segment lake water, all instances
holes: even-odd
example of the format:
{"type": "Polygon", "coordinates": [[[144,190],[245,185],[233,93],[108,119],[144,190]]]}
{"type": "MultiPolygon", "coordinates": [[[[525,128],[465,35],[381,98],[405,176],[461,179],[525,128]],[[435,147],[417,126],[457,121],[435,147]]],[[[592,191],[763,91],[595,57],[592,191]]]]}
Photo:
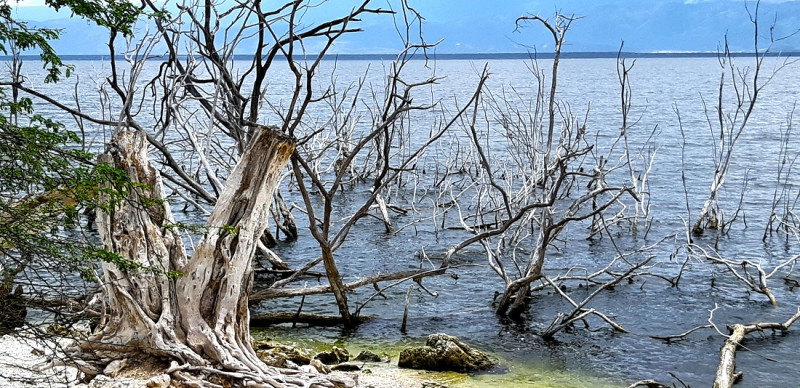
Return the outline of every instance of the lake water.
{"type": "MultiPolygon", "coordinates": [[[[484,252],[476,246],[457,256],[460,264],[475,264],[450,271],[459,277],[426,278],[425,285],[440,296],[434,297],[416,289],[411,296],[407,334],[399,333],[407,284],[386,291],[388,299],[374,299],[362,313],[379,317],[350,332],[334,328],[271,328],[261,333],[314,346],[336,343],[350,346],[393,351],[404,345],[421,343],[427,334],[444,331],[494,355],[504,367],[490,374],[467,378],[449,377],[456,386],[626,386],[639,378],[678,383],[670,373],[691,386],[709,386],[713,380],[724,338],[712,330],[701,330],[676,343],[666,344],[647,335],[677,334],[707,322],[709,311],[718,305],[713,321],[723,330],[726,324],[787,320],[798,308],[800,296],[782,281],[783,276],[800,277],[790,268],[769,280],[779,304],[772,307],[763,295],[751,293],[720,266],[691,260],[678,289],[655,277],[642,277],[597,296],[589,305],[613,317],[632,334],[616,333],[597,319],[589,319],[590,327],[560,333],[550,342],[536,335],[549,325],[556,313],[572,311],[561,297],[547,293],[536,295],[530,309],[519,322],[495,316],[491,304],[495,291],[502,291],[503,281],[487,267],[484,252]]],[[[647,245],[670,235],[678,235],[655,250],[657,266],[649,271],[668,277],[676,276],[686,256],[685,249],[670,255],[685,242],[685,219],[692,223],[708,193],[714,169],[711,150],[715,141],[709,131],[702,100],[708,103],[713,116],[720,71],[716,58],[638,58],[631,74],[635,139],[644,140],[656,125],[659,129],[651,144],[658,150],[650,177],[653,225],[647,237],[620,228],[616,240],[622,249],[647,245]],[[687,145],[683,151],[675,107],[680,109],[687,145]],[[681,152],[685,152],[686,197],[681,179],[681,152]],[[687,216],[686,199],[692,216],[687,216]]],[[[734,162],[721,199],[724,208],[733,210],[740,198],[745,171],[748,177],[740,218],[728,234],[719,237],[719,250],[727,257],[761,262],[769,269],[800,251],[797,241],[780,234],[761,242],[769,216],[778,173],[781,131],[800,94],[800,68],[793,64],[779,71],[761,93],[761,100],[735,151],[734,162]]],[[[387,236],[378,220],[364,219],[336,254],[345,281],[380,272],[418,268],[417,251],[439,253],[464,237],[463,232],[445,231],[435,234],[424,223],[387,236]]],[[[587,132],[602,141],[620,131],[619,87],[614,59],[563,59],[558,97],[582,118],[588,107],[587,132]]],[[[745,373],[740,387],[796,387],[800,372],[796,349],[800,344],[800,326],[785,334],[752,334],[737,355],[737,368],[745,373]]],[[[577,265],[590,269],[605,265],[616,253],[609,240],[587,241],[585,228],[575,225],[562,234],[564,240],[548,251],[545,273],[552,274],[577,265]]],[[[470,98],[485,60],[443,60],[427,67],[420,61],[412,62],[408,78],[422,78],[434,68],[437,75],[445,76],[433,90],[434,97],[452,108],[453,100],[465,101],[470,98]]],[[[488,60],[491,90],[516,89],[523,104],[536,90],[525,60],[488,60]]],[[[83,110],[93,113],[103,112],[93,96],[109,66],[99,61],[76,61],[83,110]]],[[[314,240],[305,229],[304,214],[295,212],[302,233],[298,242],[281,244],[274,250],[296,268],[319,255],[314,240]]],[[[336,82],[346,86],[370,67],[369,78],[379,86],[386,62],[349,60],[337,63],[336,82]]],[[[337,313],[332,295],[306,297],[304,312],[337,313]]],[[[270,86],[273,103],[281,104],[292,83],[278,72],[270,86]]],[[[263,302],[255,311],[296,311],[300,299],[263,302]]],[[[51,89],[59,101],[71,101],[74,90],[68,81],[51,89]]],[[[424,114],[409,121],[426,137],[434,117],[424,114]]],[[[355,191],[334,206],[344,214],[360,194],[355,191]]],[[[351,308],[369,296],[373,291],[369,288],[350,293],[351,308]]],[[[711,231],[695,241],[699,244],[713,244],[717,235],[711,231]]],[[[37,63],[28,63],[26,69],[35,81],[40,72],[37,63]]],[[[405,225],[417,215],[393,216],[396,225],[405,225]]],[[[311,116],[324,123],[327,110],[313,109],[311,116]]],[[[331,62],[318,78],[321,83],[330,81],[331,62]]],[[[796,173],[788,180],[790,192],[797,196],[796,173]]],[[[800,150],[797,138],[789,141],[792,157],[800,150]]],[[[303,203],[294,193],[284,193],[288,202],[303,203]]],[[[767,58],[764,70],[769,73],[778,60],[767,58]]],[[[187,220],[200,219],[196,214],[177,214],[187,220]]],[[[753,58],[737,58],[741,65],[752,64],[753,58]]],[[[94,131],[96,145],[103,142],[103,135],[94,131]]],[[[570,289],[575,298],[587,291],[570,289]]],[[[277,118],[267,115],[267,123],[275,123],[277,118]]],[[[42,106],[41,113],[56,112],[42,106]]],[[[551,62],[541,61],[543,69],[551,62]]]]}

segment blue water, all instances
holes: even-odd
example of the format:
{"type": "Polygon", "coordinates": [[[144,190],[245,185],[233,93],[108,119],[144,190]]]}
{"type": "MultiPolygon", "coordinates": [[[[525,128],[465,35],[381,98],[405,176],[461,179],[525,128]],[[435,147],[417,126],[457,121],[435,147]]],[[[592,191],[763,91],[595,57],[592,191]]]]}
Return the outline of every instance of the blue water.
{"type": "MultiPolygon", "coordinates": [[[[580,325],[548,342],[538,336],[558,312],[570,312],[570,306],[559,296],[547,291],[535,295],[530,309],[518,322],[495,316],[491,305],[495,292],[503,290],[502,280],[486,265],[486,253],[476,244],[455,257],[458,267],[440,278],[426,278],[424,285],[439,296],[435,297],[415,287],[410,302],[408,332],[402,335],[399,330],[408,283],[384,292],[389,299],[375,298],[362,313],[379,317],[351,332],[335,328],[305,328],[279,332],[279,336],[393,347],[420,342],[432,332],[447,332],[495,355],[516,377],[513,384],[538,384],[523,377],[532,370],[550,370],[595,379],[596,383],[623,386],[641,378],[677,383],[670,373],[691,386],[709,386],[713,380],[723,337],[709,329],[697,331],[682,341],[668,345],[647,335],[677,334],[707,322],[710,310],[717,306],[713,320],[723,331],[726,324],[785,320],[796,311],[800,297],[782,281],[782,276],[800,277],[790,267],[774,276],[769,283],[780,305],[772,307],[763,295],[752,293],[722,268],[699,260],[690,260],[678,288],[654,276],[640,276],[598,296],[588,306],[607,314],[632,333],[615,333],[599,319],[589,317],[587,329],[580,325]]],[[[632,72],[634,144],[656,151],[650,182],[652,224],[646,238],[642,229],[635,233],[628,227],[614,229],[615,243],[625,251],[666,239],[653,253],[656,257],[648,272],[667,277],[677,276],[685,260],[686,222],[692,222],[708,194],[714,169],[710,150],[715,141],[702,102],[707,102],[712,124],[720,71],[716,58],[638,58],[632,72]],[[675,107],[680,110],[687,145],[683,151],[675,107]],[[682,167],[686,177],[686,193],[681,180],[682,167]],[[651,131],[657,127],[656,135],[648,141],[651,131]]],[[[797,239],[779,233],[761,242],[776,187],[780,133],[800,93],[800,68],[794,64],[779,71],[761,93],[761,100],[738,145],[721,203],[732,212],[738,204],[746,173],[747,179],[740,217],[729,233],[718,237],[713,231],[694,241],[699,244],[716,244],[725,257],[762,261],[767,269],[798,253],[797,239]]],[[[418,258],[422,250],[434,256],[467,236],[462,230],[434,230],[429,198],[424,195],[412,196],[407,186],[393,193],[389,200],[419,211],[392,217],[396,227],[409,225],[394,235],[386,234],[380,221],[369,217],[359,222],[335,256],[346,282],[361,276],[431,266],[418,258]]],[[[473,60],[461,59],[428,63],[416,60],[409,65],[408,80],[420,80],[432,74],[444,77],[428,91],[415,96],[419,102],[440,101],[448,117],[456,104],[465,102],[474,91],[480,71],[487,62],[491,76],[487,85],[494,95],[525,107],[536,90],[526,59],[473,60]]],[[[619,88],[614,58],[562,60],[559,97],[586,124],[588,137],[596,138],[602,150],[620,129],[619,88]]],[[[800,337],[794,332],[753,334],[737,355],[737,368],[745,373],[741,387],[794,387],[800,376],[796,353],[800,337]]],[[[607,238],[588,241],[585,224],[570,226],[548,252],[545,272],[552,277],[578,265],[586,271],[603,267],[617,253],[607,238]]],[[[330,75],[334,62],[325,62],[317,79],[319,89],[334,81],[342,91],[364,73],[379,93],[388,61],[350,60],[337,63],[335,77],[330,75]]],[[[98,61],[77,61],[81,107],[91,115],[114,111],[115,101],[104,108],[97,102],[97,89],[108,72],[108,64],[98,61]]],[[[274,250],[295,268],[318,256],[318,248],[308,232],[304,213],[294,210],[302,234],[296,243],[282,243],[274,250]]],[[[454,143],[468,141],[462,128],[453,130],[430,150],[419,167],[446,156],[454,143]]],[[[285,106],[291,86],[287,73],[278,72],[271,78],[268,97],[274,107],[285,106]]],[[[436,111],[416,114],[408,120],[412,136],[424,140],[437,121],[436,111]]],[[[364,195],[366,188],[357,184],[334,202],[334,214],[345,217],[364,195]]],[[[337,313],[332,295],[306,297],[304,312],[337,313]]],[[[296,311],[300,300],[263,301],[255,312],[296,311]]],[[[321,103],[310,110],[310,121],[323,126],[331,116],[330,109],[321,103]]],[[[51,90],[60,101],[72,101],[74,89],[66,82],[51,90]]],[[[356,307],[373,293],[370,286],[349,294],[351,308],[356,307]]],[[[493,161],[502,163],[507,144],[493,137],[493,161]]],[[[102,145],[106,131],[86,127],[96,146],[102,145]]],[[[570,296],[580,299],[588,292],[577,283],[569,283],[570,296]]],[[[296,192],[283,189],[287,202],[303,206],[296,192]]],[[[145,96],[141,120],[146,123],[152,98],[145,96]]],[[[265,107],[264,122],[276,125],[280,120],[265,107]]],[[[203,218],[196,212],[176,214],[189,222],[203,218]]],[[[41,69],[31,62],[26,67],[34,82],[41,69]]],[[[789,193],[797,196],[796,174],[791,171],[789,193]]],[[[366,102],[357,107],[365,117],[358,128],[369,123],[366,102]]],[[[796,136],[788,142],[794,156],[800,149],[796,136]]],[[[771,71],[780,59],[768,58],[764,70],[771,71]]],[[[754,58],[736,58],[741,65],[751,64],[754,58]]],[[[56,110],[41,106],[40,113],[57,114],[56,110]]],[[[144,74],[154,74],[156,67],[145,67],[144,74]]],[[[196,122],[202,133],[208,123],[196,122]]],[[[540,64],[546,70],[551,62],[544,59],[540,64]]]]}

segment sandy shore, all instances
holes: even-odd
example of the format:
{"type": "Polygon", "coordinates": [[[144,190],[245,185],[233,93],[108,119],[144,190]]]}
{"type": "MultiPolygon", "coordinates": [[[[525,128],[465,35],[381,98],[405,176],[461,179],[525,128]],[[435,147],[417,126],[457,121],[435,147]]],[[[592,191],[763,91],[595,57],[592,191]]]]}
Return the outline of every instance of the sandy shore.
{"type": "MultiPolygon", "coordinates": [[[[127,377],[114,379],[101,376],[88,384],[80,383],[78,379],[79,373],[75,367],[54,367],[46,369],[40,368],[48,363],[66,342],[53,340],[41,341],[22,334],[0,336],[0,387],[74,387],[99,388],[122,387],[146,387],[146,380],[127,377]]],[[[382,363],[366,363],[362,372],[333,372],[334,374],[345,375],[356,380],[359,387],[370,388],[417,388],[424,387],[437,388],[445,386],[434,382],[422,372],[397,368],[396,364],[382,363]]]]}
{"type": "Polygon", "coordinates": [[[448,386],[443,384],[435,382],[429,377],[425,376],[426,372],[398,368],[396,365],[385,363],[380,364],[368,363],[361,372],[346,373],[336,372],[332,372],[338,374],[347,375],[357,380],[358,387],[369,388],[442,388],[448,386]]]}
{"type": "Polygon", "coordinates": [[[55,367],[44,370],[40,368],[49,362],[63,344],[58,341],[44,341],[36,340],[24,334],[0,336],[0,386],[5,387],[47,386],[52,387],[76,387],[78,372],[76,368],[68,367],[55,367]]]}

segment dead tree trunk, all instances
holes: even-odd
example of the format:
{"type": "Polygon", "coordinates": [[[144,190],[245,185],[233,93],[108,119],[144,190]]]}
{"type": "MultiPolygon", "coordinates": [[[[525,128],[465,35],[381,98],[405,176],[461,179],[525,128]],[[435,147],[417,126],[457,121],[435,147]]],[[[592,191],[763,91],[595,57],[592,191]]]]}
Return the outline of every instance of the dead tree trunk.
{"type": "Polygon", "coordinates": [[[144,354],[176,361],[169,371],[174,379],[195,385],[209,385],[213,382],[238,385],[250,382],[278,387],[284,384],[334,386],[330,381],[318,381],[267,366],[259,360],[250,344],[248,298],[252,290],[253,271],[252,262],[259,238],[266,227],[272,196],[295,145],[293,140],[269,129],[262,129],[253,140],[229,178],[207,223],[208,232],[197,246],[191,258],[187,258],[179,234],[171,226],[173,220],[169,206],[165,201],[160,176],[148,161],[146,136],[140,132],[122,131],[116,133],[108,150],[100,160],[126,172],[132,181],[127,198],[99,213],[98,224],[104,245],[112,254],[112,259],[103,264],[103,285],[107,301],[106,313],[94,337],[80,345],[83,356],[90,352],[96,356],[91,362],[81,365],[86,373],[97,374],[108,361],[144,354]]]}
{"type": "Polygon", "coordinates": [[[760,323],[748,325],[736,324],[730,328],[730,335],[723,346],[720,353],[720,362],[713,387],[716,388],[730,388],[742,376],[742,372],[735,372],[735,354],[737,349],[746,335],[755,331],[771,330],[775,331],[778,330],[783,332],[788,331],[789,327],[800,317],[800,308],[796,313],[784,323],[760,323]]]}

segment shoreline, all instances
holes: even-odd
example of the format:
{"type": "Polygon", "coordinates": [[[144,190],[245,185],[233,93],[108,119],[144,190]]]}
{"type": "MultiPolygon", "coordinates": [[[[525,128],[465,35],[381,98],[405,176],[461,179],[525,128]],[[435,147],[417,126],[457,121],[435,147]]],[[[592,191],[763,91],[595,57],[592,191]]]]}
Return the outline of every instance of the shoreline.
{"type": "MultiPolygon", "coordinates": [[[[142,387],[147,386],[148,380],[151,376],[137,376],[136,370],[128,371],[115,378],[100,375],[88,383],[79,382],[80,374],[74,366],[57,366],[43,370],[39,369],[48,363],[57,353],[59,348],[64,346],[71,340],[64,338],[58,339],[54,338],[42,339],[32,337],[23,333],[0,335],[0,386],[31,387],[47,387],[106,388],[123,386],[142,387]]],[[[427,372],[400,368],[390,362],[365,363],[362,370],[357,372],[346,372],[332,371],[330,375],[353,378],[359,387],[370,388],[399,388],[444,387],[449,385],[436,381],[433,376],[426,376],[427,372]]]]}

